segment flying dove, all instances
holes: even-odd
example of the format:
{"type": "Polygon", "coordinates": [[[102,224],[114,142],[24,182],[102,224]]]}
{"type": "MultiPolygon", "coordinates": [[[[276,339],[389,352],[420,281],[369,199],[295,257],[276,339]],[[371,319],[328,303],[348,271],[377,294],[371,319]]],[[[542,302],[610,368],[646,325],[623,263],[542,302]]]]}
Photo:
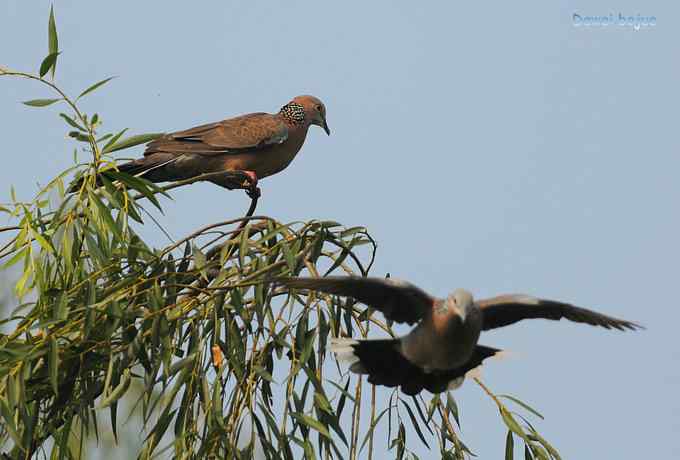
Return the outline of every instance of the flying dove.
{"type": "MultiPolygon", "coordinates": [[[[148,144],[143,158],[119,165],[118,170],[134,175],[139,175],[153,182],[162,182],[188,179],[207,173],[236,171],[243,172],[248,178],[251,192],[255,192],[258,180],[281,171],[289,165],[303,145],[310,125],[318,125],[331,135],[326,120],[326,108],[320,100],[314,96],[304,95],[295,97],[275,114],[261,113],[252,113],[164,135],[148,144]]],[[[206,180],[230,189],[235,188],[234,175],[227,174],[206,180]]]]}
{"type": "Polygon", "coordinates": [[[306,289],[350,297],[381,311],[388,320],[417,326],[408,334],[397,339],[374,340],[332,339],[331,349],[339,359],[350,360],[352,373],[367,374],[369,383],[391,387],[401,386],[403,393],[414,395],[425,389],[433,393],[437,393],[460,386],[467,372],[477,367],[486,359],[497,354],[500,350],[477,344],[481,331],[507,326],[522,320],[538,318],[557,320],[564,318],[576,322],[621,330],[642,328],[638,324],[604,315],[594,311],[561,302],[537,298],[527,295],[516,294],[475,301],[470,292],[458,288],[445,299],[435,298],[411,283],[391,278],[350,277],[283,278],[278,281],[289,288],[306,289]]]}

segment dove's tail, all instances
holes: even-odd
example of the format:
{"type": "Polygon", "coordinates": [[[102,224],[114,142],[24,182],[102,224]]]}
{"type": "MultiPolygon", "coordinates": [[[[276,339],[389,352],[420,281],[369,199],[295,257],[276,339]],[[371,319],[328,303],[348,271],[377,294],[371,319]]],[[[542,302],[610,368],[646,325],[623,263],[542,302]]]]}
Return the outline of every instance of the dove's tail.
{"type": "Polygon", "coordinates": [[[377,340],[359,340],[338,338],[331,340],[331,349],[336,355],[338,360],[350,362],[350,371],[355,373],[368,375],[368,381],[373,384],[391,387],[400,386],[402,391],[409,395],[416,395],[425,389],[433,393],[438,393],[461,386],[467,372],[481,365],[482,361],[497,354],[501,350],[478,345],[465,365],[452,369],[427,372],[422,368],[412,363],[404,357],[400,351],[401,345],[399,339],[377,340]]]}

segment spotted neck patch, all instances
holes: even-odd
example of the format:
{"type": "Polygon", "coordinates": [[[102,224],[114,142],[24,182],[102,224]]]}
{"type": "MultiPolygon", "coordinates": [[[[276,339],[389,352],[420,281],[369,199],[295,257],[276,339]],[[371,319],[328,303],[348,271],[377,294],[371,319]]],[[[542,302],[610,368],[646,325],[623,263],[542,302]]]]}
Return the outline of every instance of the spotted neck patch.
{"type": "Polygon", "coordinates": [[[291,102],[281,107],[279,114],[282,115],[285,120],[294,125],[300,125],[304,124],[305,120],[305,112],[303,106],[295,102],[291,102]]]}

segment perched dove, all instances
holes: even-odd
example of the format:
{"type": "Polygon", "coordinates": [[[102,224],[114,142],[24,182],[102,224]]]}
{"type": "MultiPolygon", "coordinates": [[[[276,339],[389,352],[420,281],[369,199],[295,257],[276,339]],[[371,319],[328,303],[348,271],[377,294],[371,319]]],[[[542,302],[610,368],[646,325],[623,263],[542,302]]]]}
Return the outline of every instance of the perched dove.
{"type": "Polygon", "coordinates": [[[300,278],[280,278],[280,283],[290,288],[307,289],[350,297],[381,311],[388,320],[418,325],[408,334],[398,339],[373,340],[334,339],[331,348],[340,359],[345,358],[352,362],[350,370],[359,374],[367,374],[369,383],[391,387],[400,386],[404,394],[415,395],[425,389],[435,394],[459,386],[467,372],[480,365],[483,360],[501,351],[477,344],[481,331],[506,326],[525,319],[540,318],[558,320],[563,318],[609,329],[634,330],[641,327],[635,323],[611,317],[583,308],[560,302],[536,298],[526,295],[507,295],[476,301],[468,291],[458,288],[445,299],[434,298],[411,283],[394,279],[350,277],[300,278]]]}
{"type": "MultiPolygon", "coordinates": [[[[224,171],[241,171],[247,175],[251,191],[255,192],[258,179],[273,175],[287,167],[302,147],[310,125],[318,125],[331,135],[326,120],[326,110],[324,104],[314,96],[305,95],[297,97],[282,107],[277,114],[259,113],[248,114],[164,135],[148,144],[143,158],[119,165],[119,170],[134,175],[139,175],[153,182],[174,181],[188,179],[203,174],[224,171]]],[[[234,175],[225,175],[207,180],[227,188],[234,188],[234,175]]]]}

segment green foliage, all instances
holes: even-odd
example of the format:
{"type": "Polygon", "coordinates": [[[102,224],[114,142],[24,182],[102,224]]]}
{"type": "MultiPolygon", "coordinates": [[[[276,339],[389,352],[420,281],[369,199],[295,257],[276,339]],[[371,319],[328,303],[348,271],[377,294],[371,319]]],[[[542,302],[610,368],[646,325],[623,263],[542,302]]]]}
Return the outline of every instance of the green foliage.
{"type": "MultiPolygon", "coordinates": [[[[73,100],[44,76],[51,71],[53,79],[59,52],[54,15],[51,9],[48,29],[49,51],[37,75],[0,69],[0,75],[30,79],[48,86],[59,97],[25,102],[31,107],[45,107],[57,102],[65,103],[71,113],[59,113],[72,138],[91,159],[59,174],[28,202],[19,201],[12,191],[12,203],[0,209],[13,217],[17,225],[0,230],[12,236],[0,250],[2,268],[21,267],[21,275],[13,288],[18,298],[32,297],[1,321],[16,326],[11,334],[0,336],[0,446],[13,458],[31,458],[51,448],[51,458],[81,458],[86,440],[110,430],[117,439],[123,401],[139,416],[145,436],[139,458],[148,459],[159,455],[183,458],[253,458],[255,451],[266,458],[369,458],[374,454],[376,426],[387,425],[387,444],[396,458],[415,457],[407,445],[407,433],[434,450],[433,440],[443,458],[462,459],[472,453],[459,438],[460,420],[458,407],[451,394],[406,399],[395,390],[386,402],[377,400],[375,388],[327,363],[328,339],[339,335],[367,337],[373,328],[392,335],[392,328],[369,310],[332,296],[282,290],[271,280],[304,272],[316,276],[340,273],[366,276],[372,266],[377,244],[363,227],[347,228],[329,221],[283,223],[266,216],[235,218],[207,226],[164,248],[151,247],[134,229],[143,224],[146,202],[162,210],[158,197],[187,181],[161,188],[145,180],[118,172],[109,153],[150,141],[158,134],[123,137],[126,131],[99,135],[100,116],[83,114],[76,101],[107,83],[110,77],[92,85],[73,100]],[[77,178],[67,187],[64,179],[75,171],[77,178]]],[[[502,420],[508,428],[505,458],[512,458],[515,437],[521,439],[530,458],[547,459],[560,457],[524,417],[509,410],[500,399],[508,399],[536,417],[541,414],[515,398],[495,395],[476,380],[498,406],[502,420]]]]}

